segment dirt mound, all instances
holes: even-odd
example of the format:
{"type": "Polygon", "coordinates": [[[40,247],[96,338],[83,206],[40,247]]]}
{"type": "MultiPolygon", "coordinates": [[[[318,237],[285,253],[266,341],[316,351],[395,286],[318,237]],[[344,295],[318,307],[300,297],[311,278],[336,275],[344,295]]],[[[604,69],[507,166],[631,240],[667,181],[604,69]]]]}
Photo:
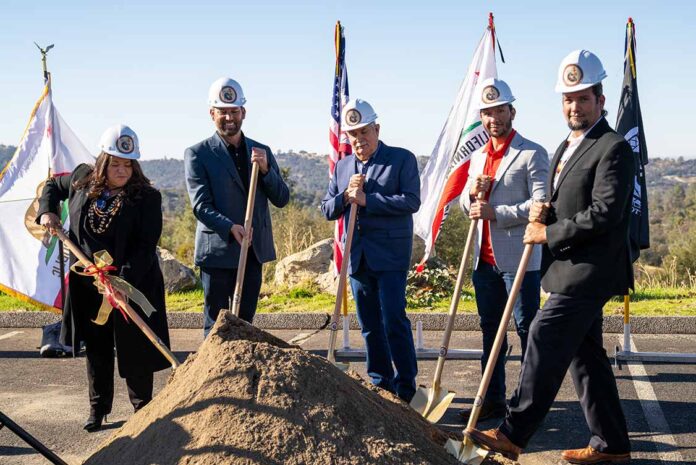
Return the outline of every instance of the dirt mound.
{"type": "Polygon", "coordinates": [[[272,465],[445,464],[458,463],[442,447],[448,436],[427,422],[397,398],[386,392],[366,385],[357,374],[346,375],[322,358],[310,354],[246,323],[229,314],[223,314],[196,355],[191,356],[171,377],[167,385],[148,406],[137,413],[86,461],[85,465],[141,464],[234,465],[272,465]]]}
{"type": "Polygon", "coordinates": [[[456,460],[445,452],[443,445],[447,436],[394,397],[368,389],[358,377],[346,375],[326,361],[247,324],[230,314],[221,317],[198,353],[190,357],[172,376],[167,385],[150,404],[136,414],[86,461],[85,465],[139,464],[272,465],[327,464],[456,464],[456,460]]]}

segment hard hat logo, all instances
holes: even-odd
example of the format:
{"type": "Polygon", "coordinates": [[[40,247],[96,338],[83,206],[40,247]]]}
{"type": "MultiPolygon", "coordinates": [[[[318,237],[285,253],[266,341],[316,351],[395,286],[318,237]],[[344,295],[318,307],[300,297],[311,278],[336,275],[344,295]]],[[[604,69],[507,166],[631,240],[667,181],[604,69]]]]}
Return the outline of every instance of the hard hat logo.
{"type": "Polygon", "coordinates": [[[355,109],[350,109],[346,114],[346,119],[347,123],[351,126],[354,126],[360,123],[362,119],[362,115],[359,111],[355,109]]]}
{"type": "Polygon", "coordinates": [[[224,86],[220,91],[219,96],[221,101],[224,103],[230,104],[235,102],[237,98],[237,94],[233,87],[228,86],[224,86]]]}
{"type": "Polygon", "coordinates": [[[482,95],[482,101],[487,104],[493,103],[499,98],[500,94],[499,90],[494,86],[488,86],[483,89],[482,95]]]}
{"type": "Polygon", "coordinates": [[[583,71],[578,65],[574,64],[568,64],[564,70],[563,75],[563,80],[566,85],[571,87],[577,85],[582,81],[583,75],[583,71]]]}
{"type": "Polygon", "coordinates": [[[123,135],[117,139],[116,146],[118,151],[124,154],[129,154],[133,152],[135,148],[135,144],[132,137],[128,135],[123,135]]]}

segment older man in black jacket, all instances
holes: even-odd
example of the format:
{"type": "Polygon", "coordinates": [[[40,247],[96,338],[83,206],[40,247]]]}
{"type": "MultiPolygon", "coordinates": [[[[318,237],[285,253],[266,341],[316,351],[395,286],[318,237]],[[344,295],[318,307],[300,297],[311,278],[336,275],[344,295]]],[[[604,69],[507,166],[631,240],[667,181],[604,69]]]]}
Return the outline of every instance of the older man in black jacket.
{"type": "Polygon", "coordinates": [[[634,169],[631,148],[623,138],[611,129],[605,118],[604,103],[601,80],[607,76],[599,59],[591,52],[580,50],[571,53],[561,64],[556,90],[563,93],[563,109],[571,134],[559,147],[552,161],[549,179],[550,208],[533,207],[524,239],[525,243],[543,244],[542,267],[542,287],[552,294],[530,328],[528,347],[518,387],[513,397],[505,420],[498,429],[486,431],[467,430],[466,434],[478,444],[516,459],[548,413],[569,367],[591,435],[588,447],[564,451],[561,456],[568,462],[576,464],[623,463],[630,461],[630,444],[616,384],[602,341],[602,308],[612,295],[624,295],[634,283],[628,246],[628,233],[630,217],[630,198],[634,169]]]}

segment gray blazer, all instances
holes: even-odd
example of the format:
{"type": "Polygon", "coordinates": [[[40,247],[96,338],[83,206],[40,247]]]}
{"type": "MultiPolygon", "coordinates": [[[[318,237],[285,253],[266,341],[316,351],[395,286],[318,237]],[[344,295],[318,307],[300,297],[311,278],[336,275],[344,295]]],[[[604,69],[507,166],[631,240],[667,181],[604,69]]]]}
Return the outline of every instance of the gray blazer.
{"type": "MultiPolygon", "coordinates": [[[[225,144],[216,132],[213,136],[187,149],[185,153],[185,174],[188,192],[194,215],[197,219],[194,260],[197,266],[234,269],[238,267],[240,247],[231,235],[231,227],[235,224],[244,224],[245,213],[248,194],[225,144]]],[[[289,190],[281,176],[279,168],[269,147],[244,136],[247,149],[247,161],[250,165],[250,155],[252,147],[258,147],[266,150],[269,168],[267,175],[259,174],[252,221],[253,233],[251,248],[261,264],[276,259],[268,200],[277,207],[284,207],[289,202],[289,190]]]]}
{"type": "MultiPolygon", "coordinates": [[[[539,145],[526,139],[517,133],[513,138],[509,148],[503,157],[492,184],[489,202],[495,209],[496,220],[490,222],[491,241],[497,265],[502,271],[516,273],[524,247],[522,240],[527,222],[532,201],[546,199],[546,181],[548,176],[549,158],[545,149],[539,145]]],[[[467,182],[460,198],[460,204],[463,210],[468,213],[471,203],[469,193],[474,179],[483,172],[487,154],[480,148],[471,156],[467,182]]],[[[539,270],[541,262],[541,247],[535,246],[528,267],[528,271],[539,270]]],[[[479,221],[474,250],[474,270],[477,266],[479,260],[483,222],[479,221]]]]}

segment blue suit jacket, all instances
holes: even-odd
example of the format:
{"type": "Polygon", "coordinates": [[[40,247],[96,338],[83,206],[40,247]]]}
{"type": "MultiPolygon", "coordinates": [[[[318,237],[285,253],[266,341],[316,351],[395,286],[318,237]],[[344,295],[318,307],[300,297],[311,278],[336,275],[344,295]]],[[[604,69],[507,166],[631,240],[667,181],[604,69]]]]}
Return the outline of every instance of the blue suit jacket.
{"type": "MultiPolygon", "coordinates": [[[[412,153],[402,148],[390,147],[380,141],[379,147],[368,168],[363,189],[366,195],[366,206],[358,208],[358,225],[354,233],[350,257],[350,274],[356,273],[363,255],[369,268],[375,271],[405,271],[409,269],[413,237],[413,224],[412,215],[420,208],[420,182],[416,158],[412,153]]],[[[348,186],[350,177],[357,173],[355,155],[350,155],[338,162],[321,206],[324,216],[329,220],[335,220],[344,215],[344,228],[348,225],[350,207],[343,202],[343,194],[348,186]]]]}
{"type": "MultiPolygon", "coordinates": [[[[240,246],[229,233],[234,224],[244,224],[245,213],[248,194],[225,144],[216,132],[213,136],[187,149],[185,153],[185,174],[188,193],[197,222],[195,244],[195,264],[199,266],[222,268],[237,268],[239,259],[240,246]]],[[[268,200],[277,207],[284,207],[289,202],[289,189],[281,177],[279,168],[270,148],[243,135],[247,148],[247,161],[250,165],[251,149],[256,146],[265,150],[268,158],[269,170],[266,175],[259,174],[254,206],[252,248],[258,260],[262,263],[276,259],[268,200]]]]}

